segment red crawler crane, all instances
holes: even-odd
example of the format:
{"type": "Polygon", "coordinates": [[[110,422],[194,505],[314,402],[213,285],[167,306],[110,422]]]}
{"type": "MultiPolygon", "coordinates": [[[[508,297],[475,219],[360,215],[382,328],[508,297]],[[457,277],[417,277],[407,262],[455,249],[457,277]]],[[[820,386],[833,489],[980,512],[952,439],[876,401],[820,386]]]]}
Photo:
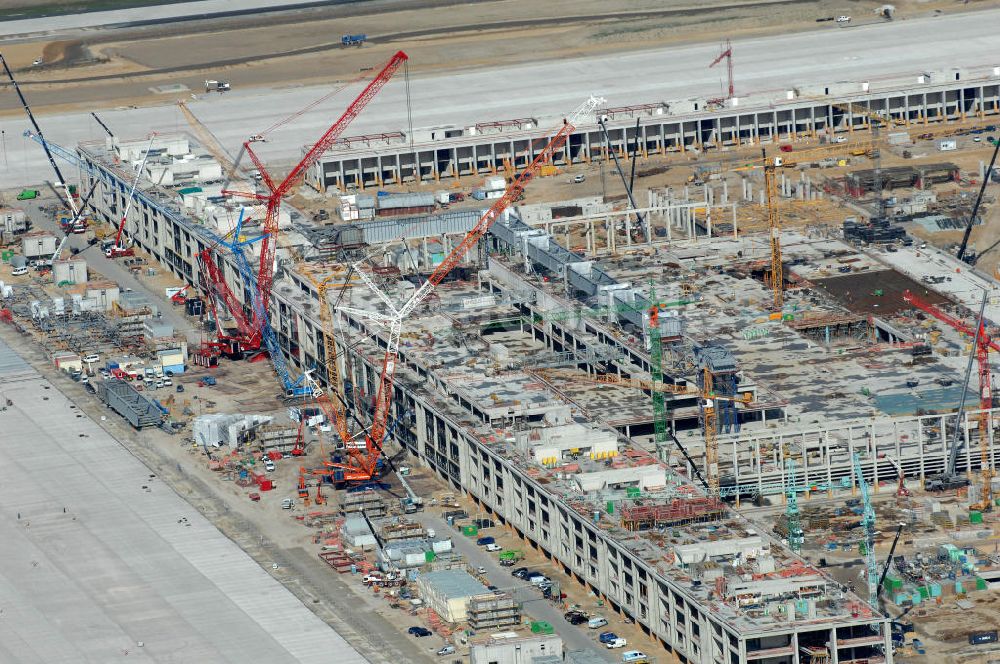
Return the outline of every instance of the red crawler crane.
{"type": "Polygon", "coordinates": [[[201,252],[200,261],[212,288],[218,295],[236,322],[238,334],[230,338],[220,334],[220,343],[243,352],[257,350],[261,346],[262,326],[270,324],[266,319],[273,280],[279,212],[282,200],[300,180],[306,170],[325,152],[330,149],[347,128],[408,58],[404,52],[398,51],[349,106],[340,117],[313,146],[281,182],[276,182],[252,148],[252,143],[261,140],[261,136],[255,136],[244,143],[243,148],[260,173],[261,180],[269,193],[222,191],[226,194],[265,204],[266,209],[260,242],[261,246],[257,283],[252,295],[255,301],[251,307],[251,314],[246,314],[239,299],[232,292],[225,280],[221,269],[212,256],[216,248],[212,247],[201,252]]]}

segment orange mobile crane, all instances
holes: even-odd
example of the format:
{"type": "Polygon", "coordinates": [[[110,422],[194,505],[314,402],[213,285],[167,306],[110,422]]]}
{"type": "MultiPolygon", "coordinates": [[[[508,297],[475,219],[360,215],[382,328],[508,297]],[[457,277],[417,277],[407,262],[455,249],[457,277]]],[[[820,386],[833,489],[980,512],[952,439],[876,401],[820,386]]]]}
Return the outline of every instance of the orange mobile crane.
{"type": "Polygon", "coordinates": [[[359,263],[354,265],[356,270],[387,310],[383,312],[343,307],[342,311],[384,325],[388,331],[381,374],[376,394],[373,422],[364,442],[363,454],[353,456],[355,463],[341,464],[328,464],[335,481],[367,481],[377,476],[381,466],[382,452],[381,446],[386,434],[394,390],[393,383],[398,360],[398,351],[402,324],[436,289],[472,248],[476,247],[491,227],[509,206],[521,196],[529,180],[537,174],[543,164],[555,163],[555,156],[565,145],[577,122],[596,111],[606,100],[592,96],[567,119],[544,147],[483,215],[476,225],[436,268],[407,301],[398,307],[359,263]]]}

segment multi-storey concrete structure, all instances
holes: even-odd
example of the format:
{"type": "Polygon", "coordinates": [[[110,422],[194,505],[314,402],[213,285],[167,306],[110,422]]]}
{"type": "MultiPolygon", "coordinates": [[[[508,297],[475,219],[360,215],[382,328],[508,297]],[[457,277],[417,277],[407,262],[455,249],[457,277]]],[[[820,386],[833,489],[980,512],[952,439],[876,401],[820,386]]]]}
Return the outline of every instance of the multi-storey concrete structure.
{"type": "MultiPolygon", "coordinates": [[[[613,347],[628,355],[618,366],[635,371],[650,362],[640,338],[626,343],[621,332],[599,323],[553,326],[532,321],[533,306],[545,312],[567,300],[561,295],[539,289],[540,280],[527,280],[513,267],[498,260],[486,274],[460,269],[462,280],[442,285],[438,310],[420,313],[407,323],[398,359],[394,415],[403,422],[395,431],[400,444],[452,486],[464,491],[569,574],[607,600],[611,609],[629,614],[666,649],[689,661],[720,663],[759,661],[768,664],[815,661],[843,662],[892,660],[886,620],[859,598],[714,501],[698,497],[698,491],[654,455],[628,442],[629,421],[612,428],[588,415],[592,407],[580,404],[521,370],[516,362],[613,347]],[[482,287],[494,294],[484,299],[482,287]]],[[[196,254],[216,241],[220,228],[181,210],[172,192],[151,186],[140,194],[130,232],[135,241],[180,278],[198,285],[196,254]]],[[[322,366],[324,360],[315,289],[305,275],[310,267],[281,266],[272,297],[272,321],[293,370],[322,366]]],[[[382,364],[382,331],[367,321],[344,316],[341,326],[352,342],[340,348],[349,402],[366,415],[382,364]]],[[[97,210],[107,221],[117,220],[130,180],[104,148],[84,146],[80,153],[104,182],[97,210]]],[[[625,292],[606,271],[580,264],[564,276],[582,291],[591,284],[625,292]]],[[[540,266],[563,255],[553,244],[534,243],[540,253],[527,257],[540,266]]],[[[292,212],[288,243],[308,249],[307,233],[292,212]]],[[[513,216],[498,227],[493,240],[500,247],[519,228],[513,216]]],[[[349,296],[355,306],[377,306],[374,297],[355,287],[349,296]]],[[[229,262],[225,270],[234,292],[245,298],[246,288],[229,262]]],[[[675,422],[698,418],[681,404],[675,422]]],[[[403,281],[397,287],[404,295],[409,285],[403,281]]],[[[622,324],[639,330],[626,316],[622,324]]]]}
{"type": "MultiPolygon", "coordinates": [[[[782,98],[759,97],[737,100],[725,108],[711,108],[704,99],[654,103],[625,108],[607,109],[609,141],[597,125],[580,127],[553,161],[557,164],[585,163],[605,158],[611,149],[623,156],[629,153],[638,133],[638,151],[643,157],[690,150],[698,151],[805,137],[844,135],[871,123],[867,116],[836,105],[850,102],[886,118],[893,131],[1000,114],[1000,73],[994,68],[979,71],[955,70],[927,73],[908,81],[870,82],[840,82],[786,90],[782,98]]],[[[486,126],[442,128],[434,132],[425,132],[411,140],[401,132],[364,137],[366,141],[354,143],[324,155],[308,173],[309,182],[320,190],[377,187],[385,184],[432,181],[501,172],[510,164],[519,169],[531,161],[542,147],[549,125],[530,119],[486,126]]]]}

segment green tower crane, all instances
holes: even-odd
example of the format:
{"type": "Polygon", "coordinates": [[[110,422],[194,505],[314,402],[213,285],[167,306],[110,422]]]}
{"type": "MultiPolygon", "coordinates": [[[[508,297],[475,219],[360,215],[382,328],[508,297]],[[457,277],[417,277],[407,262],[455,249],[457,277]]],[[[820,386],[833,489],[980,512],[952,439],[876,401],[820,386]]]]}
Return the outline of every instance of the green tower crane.
{"type": "Polygon", "coordinates": [[[793,459],[786,459],[786,514],[787,536],[789,547],[796,553],[800,552],[804,541],[804,532],[801,526],[799,511],[797,503],[797,492],[795,472],[795,464],[793,459]]]}

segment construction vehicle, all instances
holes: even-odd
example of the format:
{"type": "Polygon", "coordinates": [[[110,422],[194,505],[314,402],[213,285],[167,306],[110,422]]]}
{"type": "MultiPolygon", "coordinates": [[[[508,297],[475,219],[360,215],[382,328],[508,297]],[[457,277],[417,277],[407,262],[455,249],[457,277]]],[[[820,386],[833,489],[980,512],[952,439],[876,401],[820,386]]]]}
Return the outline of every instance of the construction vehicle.
{"type": "Polygon", "coordinates": [[[229,91],[231,88],[229,81],[215,80],[205,80],[205,93],[214,92],[223,93],[229,91]]]}
{"type": "Polygon", "coordinates": [[[374,311],[349,307],[341,308],[347,313],[383,324],[387,331],[387,336],[381,374],[377,390],[372,425],[366,437],[363,453],[355,456],[352,464],[334,464],[335,469],[344,481],[367,481],[374,477],[382,455],[381,444],[388,426],[394,391],[394,379],[403,322],[427,299],[472,248],[477,247],[493,224],[513,202],[521,196],[527,183],[539,170],[543,164],[552,162],[554,156],[564,145],[580,120],[596,111],[605,100],[591,97],[569,117],[513,183],[509,184],[504,192],[482,216],[474,227],[452,250],[413,294],[401,306],[397,306],[360,262],[355,264],[355,269],[383,305],[385,311],[374,311]]]}
{"type": "Polygon", "coordinates": [[[33,200],[39,197],[41,193],[37,190],[25,189],[18,193],[15,199],[20,201],[27,200],[33,200]]]}
{"type": "Polygon", "coordinates": [[[363,34],[346,34],[341,36],[341,45],[345,47],[350,46],[354,46],[361,47],[367,40],[367,35],[363,34]]]}
{"type": "Polygon", "coordinates": [[[982,502],[970,509],[991,510],[991,489],[992,473],[989,455],[989,447],[992,431],[989,412],[992,407],[991,370],[988,353],[990,349],[1000,350],[1000,346],[987,335],[983,321],[988,293],[984,292],[976,327],[972,329],[964,322],[945,313],[925,302],[908,290],[903,295],[904,300],[945,323],[962,333],[973,337],[973,350],[970,354],[958,409],[956,415],[955,436],[951,444],[943,473],[925,478],[924,487],[925,491],[944,491],[966,487],[971,483],[967,477],[956,472],[956,463],[961,444],[962,419],[974,360],[979,365],[980,396],[979,431],[980,437],[982,485],[982,502]]]}
{"type": "Polygon", "coordinates": [[[126,206],[118,226],[114,242],[110,247],[105,250],[105,255],[110,258],[114,258],[130,256],[134,256],[134,251],[125,245],[122,240],[129,213],[131,209],[135,196],[136,188],[141,177],[155,137],[154,134],[150,139],[134,179],[126,202],[126,206]]]}

